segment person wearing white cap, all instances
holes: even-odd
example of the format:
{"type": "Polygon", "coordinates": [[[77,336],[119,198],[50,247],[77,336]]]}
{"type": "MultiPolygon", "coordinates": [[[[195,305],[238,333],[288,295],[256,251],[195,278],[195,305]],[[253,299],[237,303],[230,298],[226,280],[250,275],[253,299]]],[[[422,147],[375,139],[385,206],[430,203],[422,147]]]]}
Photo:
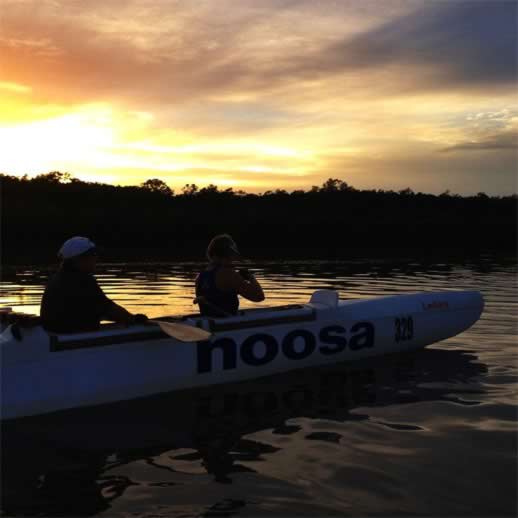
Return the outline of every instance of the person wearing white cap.
{"type": "Polygon", "coordinates": [[[62,261],[60,269],[50,280],[43,295],[41,303],[40,314],[43,327],[48,331],[58,333],[72,333],[92,331],[99,329],[101,320],[110,320],[128,325],[136,323],[144,323],[148,318],[144,315],[134,315],[108,298],[99,286],[93,274],[95,270],[97,259],[97,247],[89,238],[76,236],[66,241],[60,249],[58,255],[62,261]]]}
{"type": "Polygon", "coordinates": [[[237,245],[229,234],[222,234],[213,238],[207,247],[207,255],[209,262],[207,269],[199,274],[196,280],[196,295],[195,302],[199,304],[200,312],[203,316],[223,317],[237,314],[239,306],[239,295],[253,302],[262,302],[265,298],[263,289],[253,274],[247,269],[235,270],[233,262],[241,257],[237,245]]]}
{"type": "Polygon", "coordinates": [[[58,253],[58,257],[64,260],[73,259],[71,258],[82,256],[96,256],[96,246],[89,238],[76,236],[69,239],[63,244],[58,253]]]}

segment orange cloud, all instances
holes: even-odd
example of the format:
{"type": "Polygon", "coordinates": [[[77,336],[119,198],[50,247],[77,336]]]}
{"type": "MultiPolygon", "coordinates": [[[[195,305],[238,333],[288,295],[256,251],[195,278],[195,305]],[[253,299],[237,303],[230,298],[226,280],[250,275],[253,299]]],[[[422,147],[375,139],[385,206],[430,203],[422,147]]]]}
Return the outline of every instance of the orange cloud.
{"type": "Polygon", "coordinates": [[[385,1],[380,11],[379,1],[323,2],[279,0],[193,3],[188,1],[114,0],[65,1],[3,0],[0,42],[0,134],[5,150],[0,156],[0,170],[21,174],[61,169],[90,178],[101,177],[128,184],[158,175],[171,184],[213,182],[251,189],[308,187],[331,176],[344,178],[354,185],[388,187],[425,186],[430,190],[456,189],[467,177],[474,190],[496,191],[489,172],[493,166],[502,171],[499,191],[514,190],[513,149],[500,145],[511,127],[494,128],[494,121],[482,118],[479,123],[485,130],[474,135],[471,116],[511,109],[515,101],[513,60],[516,56],[511,21],[515,6],[513,2],[442,3],[385,1]],[[429,171],[447,169],[443,149],[455,148],[455,170],[438,182],[429,171]],[[483,168],[473,164],[469,142],[477,142],[483,168]]]}

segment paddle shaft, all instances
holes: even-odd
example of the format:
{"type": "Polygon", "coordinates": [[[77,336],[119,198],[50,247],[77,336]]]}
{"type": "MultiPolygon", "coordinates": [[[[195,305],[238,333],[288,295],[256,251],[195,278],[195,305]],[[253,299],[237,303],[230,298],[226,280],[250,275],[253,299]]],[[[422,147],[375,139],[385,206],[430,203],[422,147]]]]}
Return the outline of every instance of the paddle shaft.
{"type": "Polygon", "coordinates": [[[189,325],[157,320],[149,320],[148,322],[159,325],[160,329],[169,336],[184,342],[191,342],[204,341],[210,339],[211,333],[205,330],[189,325]]]}

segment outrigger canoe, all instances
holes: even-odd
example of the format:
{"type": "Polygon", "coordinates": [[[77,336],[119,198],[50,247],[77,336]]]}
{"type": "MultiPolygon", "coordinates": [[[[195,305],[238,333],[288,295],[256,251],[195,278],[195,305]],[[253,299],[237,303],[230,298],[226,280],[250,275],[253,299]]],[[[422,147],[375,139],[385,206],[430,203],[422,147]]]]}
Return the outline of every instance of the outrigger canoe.
{"type": "Polygon", "coordinates": [[[182,318],[182,323],[207,330],[211,333],[209,340],[188,343],[173,339],[152,323],[122,329],[112,324],[103,325],[99,331],[79,334],[49,334],[40,326],[19,329],[16,333],[11,324],[0,335],[1,373],[1,419],[7,420],[146,397],[191,388],[241,381],[299,369],[418,349],[456,335],[471,327],[480,317],[484,304],[482,295],[475,291],[449,291],[381,297],[372,299],[339,301],[336,291],[320,290],[314,293],[307,304],[245,310],[233,317],[214,318],[191,315],[182,318]]]}

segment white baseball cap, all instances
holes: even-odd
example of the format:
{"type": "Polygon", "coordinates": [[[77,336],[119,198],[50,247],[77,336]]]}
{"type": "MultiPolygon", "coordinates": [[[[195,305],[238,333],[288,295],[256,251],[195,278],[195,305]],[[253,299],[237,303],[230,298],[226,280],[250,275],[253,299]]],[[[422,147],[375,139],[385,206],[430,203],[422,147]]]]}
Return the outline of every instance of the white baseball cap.
{"type": "Polygon", "coordinates": [[[92,241],[85,237],[76,236],[69,239],[63,244],[58,253],[58,256],[64,259],[68,259],[76,257],[96,248],[96,245],[92,241]]]}

